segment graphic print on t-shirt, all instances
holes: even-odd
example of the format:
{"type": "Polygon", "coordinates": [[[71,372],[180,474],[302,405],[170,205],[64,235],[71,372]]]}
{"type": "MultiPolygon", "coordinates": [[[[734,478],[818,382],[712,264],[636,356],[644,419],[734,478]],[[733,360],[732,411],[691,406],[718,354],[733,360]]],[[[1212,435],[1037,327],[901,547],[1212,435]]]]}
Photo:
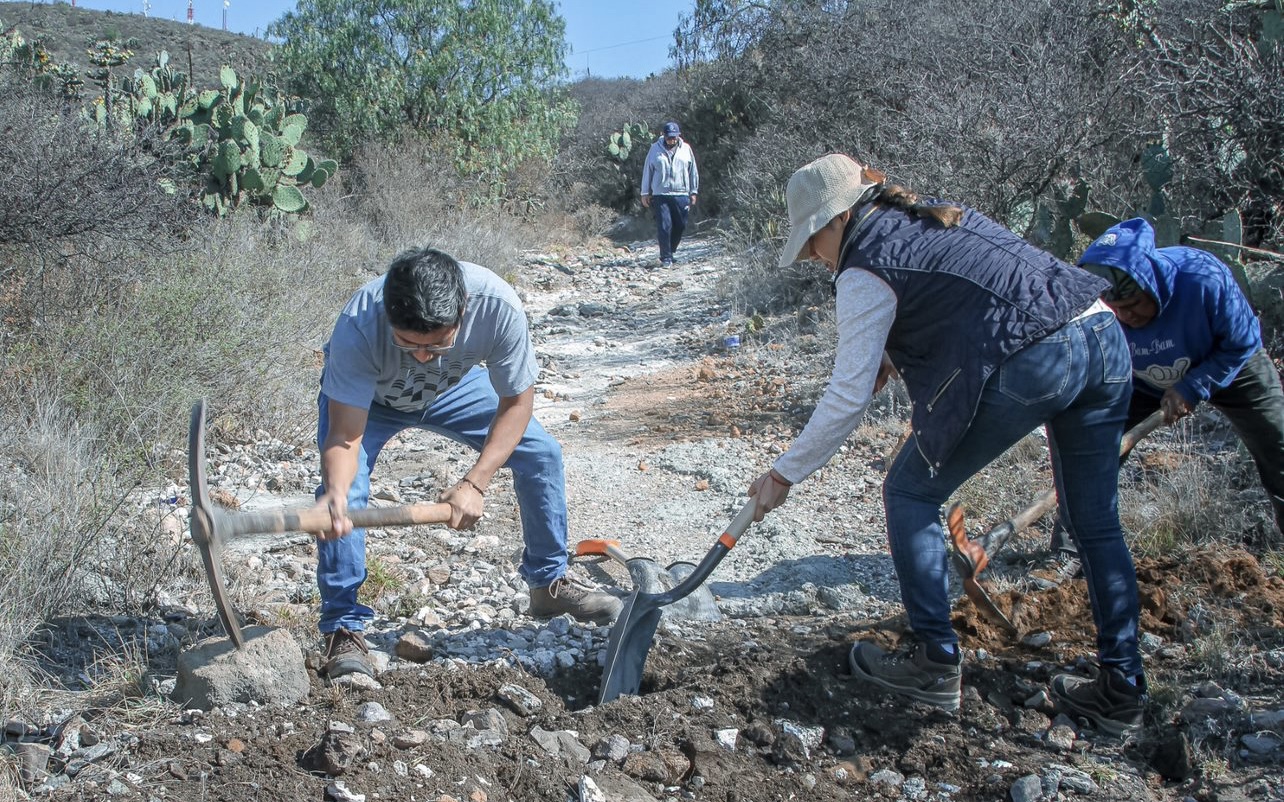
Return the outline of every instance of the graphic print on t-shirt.
{"type": "Polygon", "coordinates": [[[1190,357],[1181,357],[1171,365],[1151,364],[1143,370],[1135,370],[1134,373],[1137,378],[1157,388],[1168,389],[1174,386],[1183,378],[1190,368],[1191,362],[1190,357]]]}
{"type": "Polygon", "coordinates": [[[462,363],[457,360],[451,360],[438,356],[422,364],[408,353],[401,356],[400,375],[391,385],[389,389],[378,402],[404,412],[422,411],[445,391],[459,382],[462,374],[462,363]]]}

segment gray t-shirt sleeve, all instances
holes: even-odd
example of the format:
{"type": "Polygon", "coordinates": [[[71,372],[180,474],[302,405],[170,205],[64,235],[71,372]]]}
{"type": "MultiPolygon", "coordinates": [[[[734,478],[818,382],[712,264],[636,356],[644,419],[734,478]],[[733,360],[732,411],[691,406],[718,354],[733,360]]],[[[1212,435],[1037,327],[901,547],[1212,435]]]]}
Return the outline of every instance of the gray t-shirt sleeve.
{"type": "Polygon", "coordinates": [[[510,397],[518,395],[534,385],[538,377],[539,368],[529,330],[527,318],[521,307],[505,298],[500,297],[492,300],[487,306],[494,308],[489,316],[493,339],[490,351],[485,358],[491,384],[500,397],[510,397]]]}
{"type": "Polygon", "coordinates": [[[376,387],[380,377],[379,336],[378,326],[382,316],[381,278],[376,289],[370,283],[357,292],[341,312],[325,347],[326,365],[322,379],[322,392],[330,399],[358,408],[367,409],[375,397],[376,387]]]}

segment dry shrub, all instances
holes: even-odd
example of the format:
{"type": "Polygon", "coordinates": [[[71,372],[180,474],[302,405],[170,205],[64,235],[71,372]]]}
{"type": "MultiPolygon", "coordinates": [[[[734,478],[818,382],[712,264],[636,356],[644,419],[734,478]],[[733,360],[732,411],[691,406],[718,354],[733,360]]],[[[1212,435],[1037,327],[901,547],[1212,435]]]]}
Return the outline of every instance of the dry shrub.
{"type": "Polygon", "coordinates": [[[299,239],[302,229],[275,236],[246,216],[198,227],[189,241],[131,253],[128,262],[103,267],[84,262],[40,284],[47,311],[40,329],[12,343],[9,362],[24,384],[10,389],[26,397],[54,396],[95,426],[116,449],[120,460],[144,462],[185,441],[187,411],[194,399],[208,395],[216,415],[233,415],[246,428],[273,428],[306,415],[317,377],[315,350],[346,292],[344,272],[325,270],[317,258],[320,247],[299,239]]]}
{"type": "Polygon", "coordinates": [[[683,58],[695,65],[690,73],[697,125],[720,131],[720,147],[733,153],[717,180],[728,187],[726,205],[759,240],[781,235],[764,228],[781,217],[780,193],[791,171],[825,152],[846,152],[875,164],[914,189],[968,203],[1025,233],[1026,206],[1049,193],[1055,180],[1080,175],[1091,180],[1101,171],[1103,144],[1113,142],[1116,121],[1130,110],[1128,106],[1109,107],[1112,86],[1101,76],[1102,63],[1109,63],[1117,34],[1085,4],[1060,5],[981,2],[927,2],[910,6],[890,0],[835,6],[791,1],[747,8],[728,3],[704,5],[682,23],[683,58]],[[711,55],[722,60],[702,64],[711,55]]]}
{"type": "Polygon", "coordinates": [[[6,455],[0,481],[0,560],[7,569],[0,574],[0,664],[7,663],[31,630],[41,621],[55,613],[83,605],[107,581],[97,569],[125,555],[111,555],[104,550],[106,528],[128,487],[91,427],[77,420],[58,400],[45,400],[20,410],[6,404],[0,417],[0,453],[6,455]]]}
{"type": "Polygon", "coordinates": [[[749,315],[757,313],[769,315],[791,313],[811,307],[832,309],[832,290],[828,272],[817,263],[804,262],[782,269],[777,266],[776,257],[758,248],[741,255],[735,267],[724,275],[718,287],[719,295],[733,308],[749,315]]]}
{"type": "Polygon", "coordinates": [[[373,144],[359,151],[347,180],[357,196],[348,212],[363,223],[370,239],[380,256],[380,263],[372,266],[381,273],[394,254],[409,247],[433,245],[461,259],[484,265],[502,275],[511,273],[519,252],[535,240],[522,221],[493,205],[483,205],[475,199],[486,195],[482,188],[448,168],[443,146],[430,140],[409,139],[396,145],[373,144]]]}
{"type": "Polygon", "coordinates": [[[19,759],[16,753],[6,749],[0,751],[0,802],[8,802],[24,798],[25,794],[20,795],[20,784],[19,759]]]}
{"type": "Polygon", "coordinates": [[[22,247],[11,259],[0,258],[0,280],[7,280],[19,271],[28,278],[45,268],[57,270],[63,257],[82,253],[98,260],[126,245],[139,245],[176,231],[195,217],[195,209],[161,190],[161,178],[184,180],[177,171],[180,161],[156,131],[146,131],[135,137],[116,137],[85,120],[77,107],[66,104],[33,86],[27,77],[12,75],[0,65],[0,93],[6,100],[0,107],[0,193],[0,245],[22,247]]]}

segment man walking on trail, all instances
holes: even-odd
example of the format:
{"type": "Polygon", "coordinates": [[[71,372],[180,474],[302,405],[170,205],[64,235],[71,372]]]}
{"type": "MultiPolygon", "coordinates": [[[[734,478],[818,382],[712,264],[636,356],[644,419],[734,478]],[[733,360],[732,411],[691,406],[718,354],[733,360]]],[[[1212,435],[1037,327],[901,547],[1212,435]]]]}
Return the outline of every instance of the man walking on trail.
{"type": "Polygon", "coordinates": [[[318,440],[323,485],[317,489],[318,505],[329,509],[333,528],[319,539],[317,580],[321,599],[320,632],[328,639],[324,672],[330,678],[357,672],[374,675],[362,631],[375,612],[358,602],[358,591],[366,577],[365,531],[353,528],[347,510],[366,507],[370,493],[370,476],[382,448],[395,434],[412,427],[435,432],[478,450],[477,462],[439,497],[452,508],[450,528],[471,529],[482,516],[485,491],[497,470],[512,468],[525,545],[519,572],[530,588],[530,615],[543,618],[568,613],[580,620],[607,623],[619,613],[620,599],[576,583],[567,576],[567,518],[561,446],[533,417],[534,386],[539,370],[524,312],[512,287],[486,268],[457,260],[438,250],[426,248],[402,252],[384,275],[361,287],[342,310],[327,344],[319,398],[318,440]]]}
{"type": "Polygon", "coordinates": [[[697,165],[693,150],[682,138],[679,126],[675,121],[664,123],[662,134],[651,146],[645,161],[641,182],[641,204],[653,210],[656,223],[661,266],[670,266],[687,225],[690,207],[696,205],[699,183],[697,165]]]}

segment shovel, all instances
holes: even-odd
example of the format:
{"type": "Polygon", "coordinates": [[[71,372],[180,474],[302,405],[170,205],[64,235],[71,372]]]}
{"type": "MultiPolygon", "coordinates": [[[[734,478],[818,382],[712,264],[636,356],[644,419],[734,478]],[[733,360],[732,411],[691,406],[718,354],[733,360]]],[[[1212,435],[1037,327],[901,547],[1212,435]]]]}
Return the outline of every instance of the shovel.
{"type": "MultiPolygon", "coordinates": [[[[575,551],[575,557],[598,556],[607,556],[626,566],[634,587],[643,593],[656,594],[671,591],[695,570],[696,566],[689,562],[681,561],[670,563],[665,569],[649,558],[631,557],[623,550],[620,541],[611,539],[586,539],[578,542],[575,551]]],[[[665,619],[685,619],[715,621],[721,620],[722,616],[711,591],[706,586],[702,585],[687,596],[663,608],[662,615],[665,619]]]]}
{"type": "Polygon", "coordinates": [[[687,597],[703,583],[745,532],[753,519],[756,502],[752,497],[741,509],[718,540],[695,568],[673,588],[662,592],[645,592],[639,584],[625,603],[609,635],[598,704],[609,702],[623,695],[638,695],[644,667],[663,608],[687,597]]]}

